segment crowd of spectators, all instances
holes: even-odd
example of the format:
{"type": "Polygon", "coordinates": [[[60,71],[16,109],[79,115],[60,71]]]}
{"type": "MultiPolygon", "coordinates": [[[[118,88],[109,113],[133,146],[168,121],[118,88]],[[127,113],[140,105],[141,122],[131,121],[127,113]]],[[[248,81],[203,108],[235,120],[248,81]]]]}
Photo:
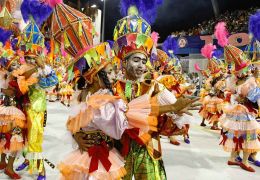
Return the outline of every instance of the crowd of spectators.
{"type": "Polygon", "coordinates": [[[248,19],[250,15],[256,12],[259,8],[253,7],[252,8],[245,10],[236,10],[231,12],[227,11],[224,13],[215,18],[205,21],[204,21],[196,26],[187,30],[173,32],[172,34],[174,37],[183,36],[203,35],[209,35],[214,34],[214,28],[217,23],[221,21],[223,21],[227,23],[228,31],[232,34],[240,32],[248,32],[248,19]]]}

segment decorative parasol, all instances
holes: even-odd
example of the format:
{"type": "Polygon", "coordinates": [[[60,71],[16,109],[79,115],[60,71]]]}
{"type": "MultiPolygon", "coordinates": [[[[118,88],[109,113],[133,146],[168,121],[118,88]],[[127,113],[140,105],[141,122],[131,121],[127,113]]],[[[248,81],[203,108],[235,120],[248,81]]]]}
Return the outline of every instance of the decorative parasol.
{"type": "Polygon", "coordinates": [[[13,19],[10,13],[6,7],[5,6],[1,9],[3,10],[0,12],[0,26],[6,29],[9,29],[11,26],[13,22],[13,19]]]}
{"type": "Polygon", "coordinates": [[[93,35],[94,29],[91,18],[71,7],[62,3],[56,3],[53,10],[51,30],[52,32],[52,36],[55,42],[68,53],[75,58],[75,60],[81,58],[84,53],[89,47],[93,45],[93,35]]]}
{"type": "Polygon", "coordinates": [[[39,28],[33,19],[31,17],[31,22],[26,26],[22,34],[22,44],[26,46],[26,52],[30,51],[30,53],[37,54],[39,53],[37,52],[41,52],[44,47],[44,36],[41,32],[39,28]]]}

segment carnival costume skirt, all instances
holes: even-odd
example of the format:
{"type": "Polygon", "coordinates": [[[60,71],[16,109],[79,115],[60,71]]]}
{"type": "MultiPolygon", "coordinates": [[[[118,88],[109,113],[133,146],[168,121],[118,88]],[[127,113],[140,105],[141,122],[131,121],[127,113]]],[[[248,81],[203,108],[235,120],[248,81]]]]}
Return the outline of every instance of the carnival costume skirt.
{"type": "Polygon", "coordinates": [[[220,110],[220,106],[222,102],[223,104],[223,100],[219,98],[215,97],[211,97],[207,96],[204,101],[203,104],[203,105],[199,113],[203,118],[208,120],[210,124],[211,123],[218,122],[221,115],[220,110]]]}
{"type": "Polygon", "coordinates": [[[26,122],[26,118],[23,112],[14,106],[0,106],[0,150],[1,154],[2,152],[6,153],[15,152],[19,151],[23,149],[25,144],[25,136],[26,122]]]}
{"type": "MultiPolygon", "coordinates": [[[[121,156],[117,151],[117,150],[113,148],[112,150],[109,150],[108,160],[110,161],[111,165],[108,171],[107,166],[106,168],[107,165],[104,161],[104,166],[102,162],[103,161],[93,160],[94,161],[98,161],[97,164],[97,170],[96,170],[91,173],[89,173],[91,166],[93,156],[90,157],[89,152],[85,152],[81,153],[80,150],[76,150],[72,152],[60,163],[58,167],[61,173],[61,178],[59,179],[66,180],[84,180],[88,179],[107,180],[111,180],[120,179],[126,175],[126,171],[124,167],[124,160],[121,156]]],[[[101,156],[105,156],[105,154],[101,153],[103,154],[98,154],[101,156]]],[[[102,159],[102,157],[99,158],[102,159]]]]}
{"type": "Polygon", "coordinates": [[[260,150],[260,142],[258,138],[258,135],[260,131],[260,125],[256,120],[253,114],[249,112],[247,108],[245,106],[241,105],[229,105],[224,107],[224,114],[221,116],[220,121],[221,125],[223,129],[221,141],[220,145],[221,144],[222,144],[225,151],[231,152],[232,151],[240,151],[240,150],[251,153],[256,152],[260,150]]]}

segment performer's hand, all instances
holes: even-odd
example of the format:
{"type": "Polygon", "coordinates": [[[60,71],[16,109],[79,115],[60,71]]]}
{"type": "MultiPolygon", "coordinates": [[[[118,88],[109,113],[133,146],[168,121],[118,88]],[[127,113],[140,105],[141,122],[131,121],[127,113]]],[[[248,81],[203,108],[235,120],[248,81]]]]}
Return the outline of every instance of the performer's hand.
{"type": "Polygon", "coordinates": [[[195,102],[199,100],[197,98],[191,99],[184,97],[180,97],[180,99],[179,97],[174,105],[173,103],[173,108],[174,112],[178,113],[180,111],[186,108],[190,108],[188,107],[190,106],[195,102]]]}
{"type": "Polygon", "coordinates": [[[183,108],[185,109],[179,111],[177,115],[179,116],[183,116],[183,114],[186,114],[192,116],[194,115],[188,111],[191,109],[187,108],[183,108]]]}
{"type": "Polygon", "coordinates": [[[9,89],[1,89],[1,92],[6,95],[11,97],[15,95],[15,90],[13,89],[7,88],[9,89]]]}
{"type": "Polygon", "coordinates": [[[176,114],[182,114],[184,113],[180,111],[183,110],[186,108],[188,109],[186,110],[191,110],[188,108],[194,108],[198,106],[198,103],[194,104],[196,103],[193,103],[199,100],[199,98],[196,98],[192,99],[184,97],[179,97],[181,98],[178,98],[176,102],[174,103],[176,104],[169,105],[159,106],[159,113],[160,115],[165,113],[172,112],[176,114]]]}
{"type": "Polygon", "coordinates": [[[87,149],[90,148],[92,145],[93,147],[94,141],[95,140],[87,139],[84,137],[87,135],[81,132],[76,132],[78,133],[74,134],[74,136],[73,136],[79,147],[79,149],[81,152],[82,154],[85,151],[89,150],[87,149]]]}
{"type": "Polygon", "coordinates": [[[24,73],[23,72],[23,76],[26,78],[24,79],[27,79],[33,74],[36,72],[37,72],[37,68],[35,67],[29,70],[24,73]]]}
{"type": "Polygon", "coordinates": [[[42,57],[37,57],[35,63],[36,61],[36,63],[40,68],[44,68],[44,64],[43,59],[42,57]]]}

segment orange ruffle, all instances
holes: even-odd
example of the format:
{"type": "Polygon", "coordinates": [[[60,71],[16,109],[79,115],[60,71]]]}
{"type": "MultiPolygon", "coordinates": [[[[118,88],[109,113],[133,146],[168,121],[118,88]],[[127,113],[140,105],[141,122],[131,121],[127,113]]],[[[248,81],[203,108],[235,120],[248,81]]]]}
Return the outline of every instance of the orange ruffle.
{"type": "Polygon", "coordinates": [[[67,122],[67,126],[66,124],[68,130],[73,134],[79,131],[81,129],[79,128],[85,127],[89,124],[93,117],[93,110],[89,108],[90,109],[84,109],[86,108],[82,109],[81,109],[79,113],[75,116],[70,116],[67,122]]]}
{"type": "MultiPolygon", "coordinates": [[[[157,127],[158,123],[157,117],[155,116],[158,112],[153,113],[153,111],[158,111],[158,106],[155,100],[151,102],[151,98],[147,95],[143,95],[131,101],[128,105],[128,110],[125,114],[127,118],[129,124],[132,128],[136,128],[140,129],[140,138],[145,142],[149,141],[150,137],[150,131],[157,131],[157,127]]],[[[70,116],[67,122],[67,127],[70,132],[74,133],[79,132],[80,128],[85,127],[90,123],[93,118],[94,112],[95,110],[100,108],[106,104],[121,99],[117,96],[105,95],[91,95],[86,104],[87,105],[81,105],[79,113],[74,116],[70,116]]]]}
{"type": "Polygon", "coordinates": [[[16,78],[18,79],[17,80],[20,91],[24,94],[28,92],[29,90],[29,86],[30,86],[37,83],[38,81],[38,79],[34,77],[30,77],[26,79],[25,78],[24,76],[20,76],[16,78]]]}
{"type": "Polygon", "coordinates": [[[158,121],[157,116],[159,113],[159,107],[156,98],[152,98],[147,94],[146,94],[132,100],[128,105],[128,112],[127,110],[126,115],[129,125],[133,128],[137,128],[140,130],[139,137],[143,142],[145,144],[149,141],[151,137],[150,133],[153,132],[157,132],[158,130],[157,125],[158,127],[158,121]]]}
{"type": "Polygon", "coordinates": [[[15,136],[12,136],[10,141],[10,145],[9,149],[7,149],[4,147],[6,143],[6,140],[5,139],[1,139],[0,142],[0,153],[9,153],[22,151],[26,145],[26,142],[23,141],[25,141],[22,136],[18,135],[13,135],[15,136]]]}
{"type": "Polygon", "coordinates": [[[26,72],[34,68],[34,66],[27,64],[22,65],[19,69],[13,71],[12,74],[13,76],[17,78],[18,85],[20,90],[23,94],[27,93],[29,90],[29,86],[30,86],[37,83],[38,82],[38,78],[34,77],[34,75],[31,75],[29,78],[25,79],[26,78],[22,75],[26,72]]]}
{"type": "MultiPolygon", "coordinates": [[[[58,166],[59,170],[60,168],[61,174],[60,180],[77,180],[86,179],[86,174],[81,172],[73,171],[74,168],[79,168],[77,167],[71,167],[69,168],[63,164],[59,164],[58,166]]],[[[90,176],[95,178],[95,179],[112,180],[119,180],[123,178],[127,173],[125,169],[126,168],[121,168],[116,172],[112,173],[111,172],[109,176],[106,174],[91,174],[90,176]]]]}
{"type": "Polygon", "coordinates": [[[10,147],[11,148],[7,151],[11,152],[15,152],[22,151],[23,150],[25,146],[24,142],[21,142],[15,139],[16,140],[11,140],[10,147]]]}
{"type": "Polygon", "coordinates": [[[13,130],[13,128],[18,127],[23,128],[21,129],[25,129],[26,127],[26,122],[24,121],[14,121],[16,122],[12,122],[4,125],[0,125],[0,132],[3,133],[7,133],[13,130]]]}

